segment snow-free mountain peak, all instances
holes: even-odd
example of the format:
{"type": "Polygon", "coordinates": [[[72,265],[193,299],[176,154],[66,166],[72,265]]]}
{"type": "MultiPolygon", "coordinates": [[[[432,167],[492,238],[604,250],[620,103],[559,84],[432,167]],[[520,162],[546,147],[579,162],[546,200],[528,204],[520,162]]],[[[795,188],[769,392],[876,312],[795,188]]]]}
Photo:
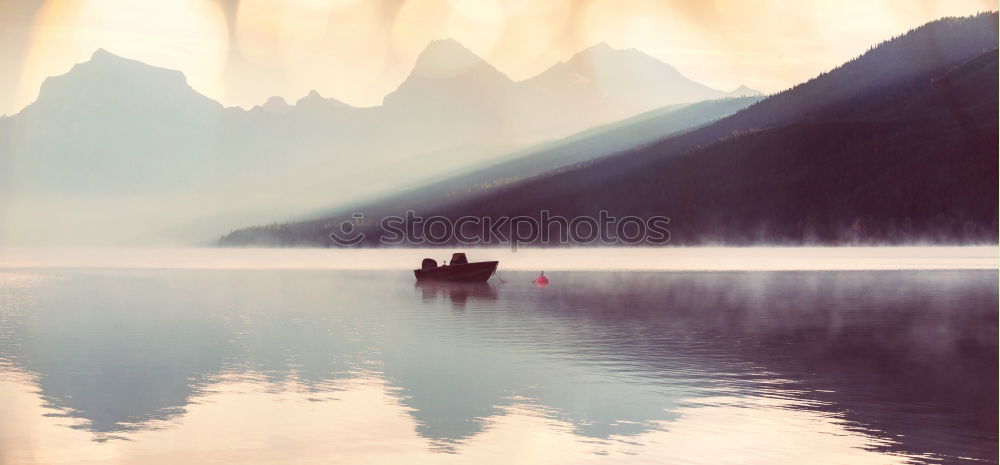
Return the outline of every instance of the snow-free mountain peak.
{"type": "Polygon", "coordinates": [[[272,96],[262,105],[259,107],[264,111],[272,113],[283,113],[291,110],[293,107],[287,103],[283,97],[277,96],[272,96]]]}
{"type": "Polygon", "coordinates": [[[354,108],[347,104],[336,99],[323,97],[317,90],[311,90],[307,95],[299,99],[295,104],[295,108],[320,110],[329,109],[343,109],[354,108]]]}
{"type": "Polygon", "coordinates": [[[541,97],[551,102],[550,107],[569,108],[569,113],[593,122],[608,122],[624,118],[667,105],[727,97],[727,93],[706,86],[687,78],[671,65],[637,49],[616,49],[603,42],[588,47],[563,62],[557,63],[539,75],[522,82],[524,86],[532,87],[541,97]]]}
{"type": "Polygon", "coordinates": [[[745,85],[741,85],[734,90],[726,93],[728,96],[735,97],[760,96],[764,95],[763,92],[750,88],[745,85]]]}
{"type": "Polygon", "coordinates": [[[619,51],[612,47],[606,42],[598,42],[576,53],[574,56],[587,55],[609,54],[619,51]]]}
{"type": "Polygon", "coordinates": [[[619,73],[629,71],[640,71],[653,72],[658,74],[667,73],[675,73],[680,77],[680,73],[672,66],[644,52],[634,48],[622,49],[615,49],[605,42],[600,42],[578,52],[566,61],[553,66],[543,74],[568,70],[593,74],[602,74],[619,73]]]}
{"type": "Polygon", "coordinates": [[[497,75],[504,76],[482,58],[456,40],[448,38],[430,42],[418,56],[410,76],[431,79],[444,79],[468,73],[475,70],[482,69],[491,71],[497,75]]]}
{"type": "Polygon", "coordinates": [[[122,58],[111,53],[103,48],[99,48],[94,51],[91,57],[92,62],[93,61],[105,59],[122,58]]]}
{"type": "Polygon", "coordinates": [[[120,80],[141,78],[146,79],[157,79],[160,84],[179,85],[187,86],[187,80],[183,73],[177,70],[158,67],[136,60],[117,55],[103,48],[98,48],[93,53],[88,61],[74,65],[69,72],[63,75],[79,77],[83,75],[93,76],[97,75],[109,79],[120,80]]]}
{"type": "Polygon", "coordinates": [[[397,107],[405,105],[415,108],[434,108],[439,107],[436,102],[446,105],[453,104],[461,104],[460,100],[466,100],[465,105],[475,105],[480,99],[490,95],[498,97],[513,91],[515,83],[509,78],[473,52],[453,39],[443,39],[430,42],[418,56],[410,74],[398,88],[384,98],[384,105],[397,107]]]}
{"type": "Polygon", "coordinates": [[[62,75],[48,77],[42,83],[37,100],[27,107],[36,109],[41,106],[54,105],[66,112],[78,105],[100,108],[109,112],[113,108],[146,108],[163,107],[214,110],[221,109],[221,105],[191,88],[182,72],[150,65],[136,60],[122,57],[100,48],[93,53],[88,61],[73,65],[71,69],[62,75]]]}

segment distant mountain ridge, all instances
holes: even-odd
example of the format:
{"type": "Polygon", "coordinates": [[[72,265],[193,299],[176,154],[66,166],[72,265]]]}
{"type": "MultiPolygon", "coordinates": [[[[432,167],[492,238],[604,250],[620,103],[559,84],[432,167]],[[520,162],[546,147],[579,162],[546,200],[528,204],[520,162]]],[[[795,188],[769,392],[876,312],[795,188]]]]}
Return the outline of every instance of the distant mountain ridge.
{"type": "MultiPolygon", "coordinates": [[[[17,114],[0,119],[0,135],[10,135],[0,142],[0,180],[9,210],[25,213],[17,223],[24,236],[34,238],[33,230],[64,231],[60,220],[48,225],[44,217],[60,218],[60,207],[75,216],[72,225],[89,222],[95,231],[108,222],[148,223],[151,229],[168,227],[162,222],[191,223],[197,229],[187,237],[211,237],[211,230],[327,205],[334,199],[345,202],[439,175],[440,169],[453,170],[486,162],[527,144],[560,137],[670,103],[699,101],[708,95],[725,96],[723,91],[673,94],[640,102],[605,93],[586,96],[586,102],[572,107],[559,105],[558,89],[513,81],[453,39],[432,42],[418,58],[411,75],[377,107],[358,108],[312,92],[292,104],[277,96],[251,109],[227,108],[190,88],[183,74],[120,57],[101,49],[63,75],[47,78],[36,101],[17,114]],[[137,204],[129,215],[115,209],[125,200],[137,204]],[[73,200],[73,206],[55,200],[62,196],[73,200]]],[[[64,232],[73,241],[83,238],[88,227],[64,232]]],[[[633,54],[611,50],[609,56],[633,54]]],[[[96,239],[110,239],[97,231],[96,239]]]]}
{"type": "Polygon", "coordinates": [[[599,43],[578,53],[567,61],[555,65],[537,76],[524,81],[524,85],[535,89],[546,98],[552,99],[553,104],[573,107],[578,111],[594,111],[594,107],[601,107],[601,97],[611,101],[628,102],[629,110],[636,108],[650,109],[680,102],[722,98],[728,94],[692,81],[685,77],[673,67],[635,49],[616,50],[604,43],[599,43]]]}
{"type": "Polygon", "coordinates": [[[519,138],[526,134],[533,140],[564,136],[595,125],[605,124],[668,105],[729,97],[758,96],[762,93],[742,86],[735,92],[719,91],[689,80],[671,66],[634,49],[616,50],[603,43],[585,49],[564,62],[556,64],[535,77],[515,82],[453,39],[433,41],[418,57],[412,73],[396,90],[385,97],[383,106],[388,112],[417,107],[437,112],[435,118],[410,122],[420,131],[439,130],[455,133],[457,128],[470,134],[481,131],[476,137],[519,138]]]}
{"type": "Polygon", "coordinates": [[[223,106],[193,90],[179,71],[158,68],[114,55],[100,48],[93,55],[90,61],[74,65],[66,74],[50,77],[43,82],[38,99],[15,116],[6,118],[11,129],[10,145],[0,155],[10,163],[8,175],[19,174],[16,178],[5,180],[21,192],[29,194],[87,193],[113,185],[120,193],[153,192],[188,187],[195,177],[191,170],[202,168],[202,160],[209,157],[215,126],[223,111],[223,106]],[[141,164],[133,162],[140,155],[146,162],[141,164]],[[173,176],[164,178],[158,175],[171,172],[173,176]],[[141,144],[144,150],[134,149],[141,144]]]}
{"type": "MultiPolygon", "coordinates": [[[[937,20],[882,43],[841,66],[708,125],[612,155],[468,193],[425,200],[417,216],[537,217],[542,210],[562,217],[592,216],[602,209],[614,216],[666,216],[670,218],[672,244],[892,244],[908,242],[995,243],[998,231],[997,207],[998,129],[997,13],[937,20]]],[[[222,245],[255,244],[333,246],[327,236],[344,216],[306,222],[240,230],[222,238],[222,245]]],[[[369,245],[377,245],[381,231],[372,226],[363,228],[369,245]]],[[[389,211],[393,205],[373,204],[357,211],[389,211]]]]}

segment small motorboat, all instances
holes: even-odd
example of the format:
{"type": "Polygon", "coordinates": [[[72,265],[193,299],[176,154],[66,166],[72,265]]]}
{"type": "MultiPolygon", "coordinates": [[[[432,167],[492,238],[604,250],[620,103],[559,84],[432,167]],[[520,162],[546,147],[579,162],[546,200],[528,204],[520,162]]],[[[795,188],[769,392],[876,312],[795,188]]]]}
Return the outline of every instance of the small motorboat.
{"type": "Polygon", "coordinates": [[[437,262],[430,258],[426,258],[422,261],[421,268],[413,270],[417,281],[477,282],[485,282],[494,274],[498,265],[498,261],[475,262],[469,263],[464,253],[453,253],[450,264],[438,266],[437,262]]]}

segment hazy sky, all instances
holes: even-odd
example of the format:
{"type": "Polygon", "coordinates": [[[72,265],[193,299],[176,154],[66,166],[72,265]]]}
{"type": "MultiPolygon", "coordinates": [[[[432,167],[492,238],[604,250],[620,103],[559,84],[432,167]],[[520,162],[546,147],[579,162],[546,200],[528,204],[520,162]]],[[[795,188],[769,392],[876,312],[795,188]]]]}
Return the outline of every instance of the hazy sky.
{"type": "Polygon", "coordinates": [[[869,46],[938,17],[996,9],[995,0],[816,0],[812,1],[678,0],[44,0],[0,0],[0,114],[11,114],[34,100],[44,77],[64,73],[76,62],[86,61],[97,47],[158,66],[183,70],[195,89],[228,105],[253,106],[276,94],[293,102],[311,90],[360,106],[376,105],[404,79],[419,52],[433,39],[454,37],[515,80],[527,78],[593,44],[604,41],[616,48],[637,48],[671,64],[692,79],[726,91],[743,84],[767,92],[778,91],[828,69],[866,50],[869,46]]]}

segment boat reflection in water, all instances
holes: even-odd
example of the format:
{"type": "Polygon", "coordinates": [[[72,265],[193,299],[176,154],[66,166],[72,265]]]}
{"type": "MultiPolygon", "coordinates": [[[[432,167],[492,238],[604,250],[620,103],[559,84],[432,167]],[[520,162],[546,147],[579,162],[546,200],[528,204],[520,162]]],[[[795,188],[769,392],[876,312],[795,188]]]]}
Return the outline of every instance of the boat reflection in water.
{"type": "Polygon", "coordinates": [[[419,290],[424,304],[429,304],[441,297],[447,298],[453,308],[461,309],[466,307],[467,303],[470,299],[474,300],[493,301],[497,300],[497,292],[493,285],[483,282],[445,282],[433,281],[417,281],[413,286],[419,290]]]}
{"type": "Polygon", "coordinates": [[[538,272],[505,272],[506,285],[412,284],[410,273],[328,271],[53,270],[0,272],[0,463],[327,463],[332,456],[349,463],[535,463],[599,461],[714,464],[740,459],[758,463],[953,463],[997,460],[997,271],[866,272],[648,273],[559,272],[558,284],[541,292],[530,283],[538,272]]]}

